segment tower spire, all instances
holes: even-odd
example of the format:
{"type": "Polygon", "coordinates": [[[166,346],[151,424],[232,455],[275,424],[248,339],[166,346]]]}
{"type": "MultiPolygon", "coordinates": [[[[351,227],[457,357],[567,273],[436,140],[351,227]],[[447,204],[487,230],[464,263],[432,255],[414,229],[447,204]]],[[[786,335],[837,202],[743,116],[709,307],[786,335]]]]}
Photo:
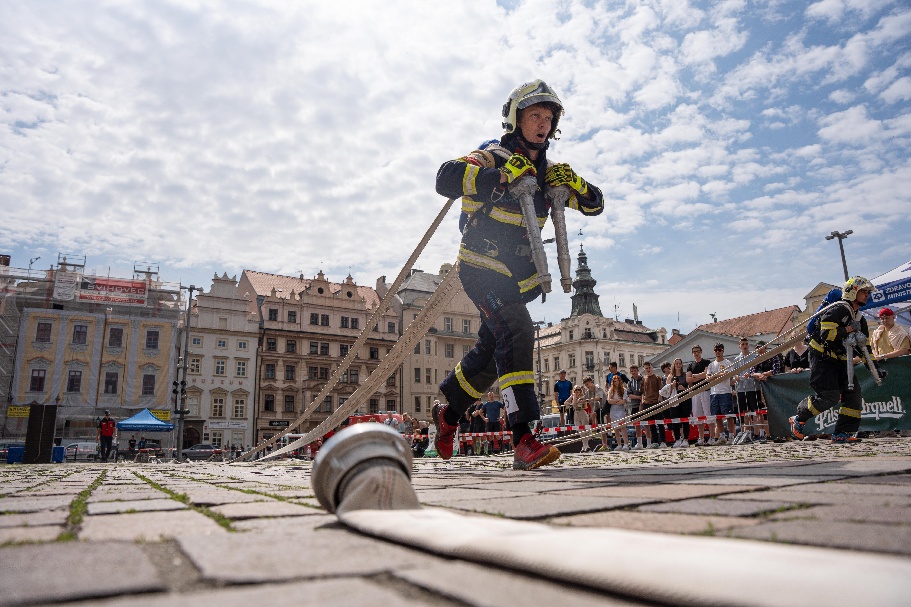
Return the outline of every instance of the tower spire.
{"type": "Polygon", "coordinates": [[[589,268],[587,265],[587,257],[581,244],[578,256],[578,264],[576,272],[576,277],[572,284],[575,292],[571,299],[572,301],[572,308],[571,317],[577,317],[583,314],[590,314],[597,317],[603,317],[600,307],[599,300],[599,295],[595,293],[594,288],[597,282],[592,276],[589,268]]]}

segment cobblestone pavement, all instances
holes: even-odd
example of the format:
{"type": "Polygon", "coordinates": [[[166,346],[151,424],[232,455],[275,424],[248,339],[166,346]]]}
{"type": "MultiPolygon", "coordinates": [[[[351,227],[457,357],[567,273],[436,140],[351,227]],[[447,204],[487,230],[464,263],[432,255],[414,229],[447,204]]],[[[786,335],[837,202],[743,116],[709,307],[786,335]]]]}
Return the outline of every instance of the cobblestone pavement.
{"type": "MultiPolygon", "coordinates": [[[[529,604],[616,605],[640,604],[508,570],[445,559],[350,532],[319,507],[310,488],[310,464],[292,459],[274,463],[247,463],[3,465],[0,470],[0,605],[50,604],[173,605],[177,599],[223,607],[269,601],[268,605],[496,605],[524,601],[529,604]]],[[[478,515],[540,521],[557,526],[615,527],[659,532],[790,543],[882,553],[906,560],[911,552],[911,439],[881,438],[850,446],[836,446],[825,441],[622,453],[565,455],[555,465],[531,472],[513,472],[509,457],[491,457],[417,460],[412,480],[422,504],[478,515]]],[[[613,548],[605,547],[606,567],[613,548]]]]}

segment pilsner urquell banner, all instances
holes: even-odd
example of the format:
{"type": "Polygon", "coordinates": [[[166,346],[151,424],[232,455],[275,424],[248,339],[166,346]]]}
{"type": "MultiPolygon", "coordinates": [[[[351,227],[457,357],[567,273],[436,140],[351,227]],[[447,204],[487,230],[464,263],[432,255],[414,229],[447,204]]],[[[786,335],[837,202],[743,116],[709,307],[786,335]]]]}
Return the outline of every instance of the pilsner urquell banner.
{"type": "MultiPolygon", "coordinates": [[[[860,431],[900,430],[911,429],[911,355],[880,362],[880,367],[888,373],[882,385],[877,387],[865,365],[855,365],[855,383],[859,383],[863,393],[863,406],[860,431]]],[[[787,436],[790,432],[788,418],[796,413],[798,403],[813,392],[809,385],[809,370],[799,374],[782,374],[774,376],[768,381],[761,382],[769,413],[770,432],[774,436],[787,436]]],[[[808,434],[831,434],[838,416],[837,407],[808,420],[805,427],[808,434]]]]}

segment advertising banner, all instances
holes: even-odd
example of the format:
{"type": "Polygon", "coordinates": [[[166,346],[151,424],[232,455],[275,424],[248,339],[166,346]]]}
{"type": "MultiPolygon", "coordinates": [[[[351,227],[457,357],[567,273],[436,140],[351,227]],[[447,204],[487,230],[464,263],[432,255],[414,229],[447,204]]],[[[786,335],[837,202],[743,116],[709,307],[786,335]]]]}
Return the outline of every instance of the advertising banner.
{"type": "Polygon", "coordinates": [[[150,413],[156,418],[162,421],[167,422],[171,422],[171,410],[164,410],[150,409],[150,413]]]}
{"type": "MultiPolygon", "coordinates": [[[[881,387],[877,386],[864,365],[855,365],[855,383],[860,385],[863,395],[863,404],[860,431],[911,430],[911,359],[911,355],[880,362],[880,367],[888,373],[881,387]]],[[[809,370],[799,374],[782,374],[773,376],[770,380],[762,383],[762,390],[768,407],[771,436],[788,436],[790,432],[788,418],[796,413],[797,404],[813,392],[809,385],[809,370]]],[[[838,416],[837,407],[808,420],[805,427],[807,434],[831,434],[838,416]]]]}
{"type": "Polygon", "coordinates": [[[128,280],[89,276],[83,276],[79,286],[78,300],[83,301],[91,301],[117,303],[123,305],[145,305],[147,297],[147,282],[140,280],[128,280]]]}
{"type": "Polygon", "coordinates": [[[9,406],[7,410],[7,418],[28,418],[30,414],[30,406],[9,406]]]}
{"type": "Polygon", "coordinates": [[[79,273],[58,271],[55,275],[53,298],[56,300],[67,301],[71,301],[76,297],[76,293],[79,282],[79,273]]]}
{"type": "Polygon", "coordinates": [[[247,428],[247,423],[243,421],[219,421],[217,420],[208,422],[208,428],[214,430],[223,430],[227,429],[238,430],[243,430],[247,428]]]}

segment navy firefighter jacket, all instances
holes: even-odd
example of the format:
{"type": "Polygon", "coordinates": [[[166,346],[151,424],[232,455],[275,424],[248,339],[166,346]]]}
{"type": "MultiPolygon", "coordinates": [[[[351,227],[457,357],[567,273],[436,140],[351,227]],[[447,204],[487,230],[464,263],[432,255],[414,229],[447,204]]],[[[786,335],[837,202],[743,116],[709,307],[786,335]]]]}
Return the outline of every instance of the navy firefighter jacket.
{"type": "MultiPolygon", "coordinates": [[[[507,134],[500,143],[488,143],[464,157],[445,162],[437,172],[436,189],[438,193],[449,198],[462,197],[462,216],[460,223],[463,233],[459,255],[460,264],[497,273],[515,281],[524,302],[531,301],[540,294],[538,275],[532,259],[524,220],[519,202],[510,195],[508,189],[500,186],[500,168],[514,152],[525,152],[515,134],[507,134]]],[[[545,195],[548,188],[544,180],[547,168],[553,164],[548,162],[545,151],[541,150],[535,163],[539,188],[534,198],[539,230],[546,222],[552,204],[545,195]]],[[[589,183],[589,190],[595,199],[589,200],[572,191],[566,207],[590,216],[599,215],[603,210],[603,195],[599,188],[589,183]]]]}

